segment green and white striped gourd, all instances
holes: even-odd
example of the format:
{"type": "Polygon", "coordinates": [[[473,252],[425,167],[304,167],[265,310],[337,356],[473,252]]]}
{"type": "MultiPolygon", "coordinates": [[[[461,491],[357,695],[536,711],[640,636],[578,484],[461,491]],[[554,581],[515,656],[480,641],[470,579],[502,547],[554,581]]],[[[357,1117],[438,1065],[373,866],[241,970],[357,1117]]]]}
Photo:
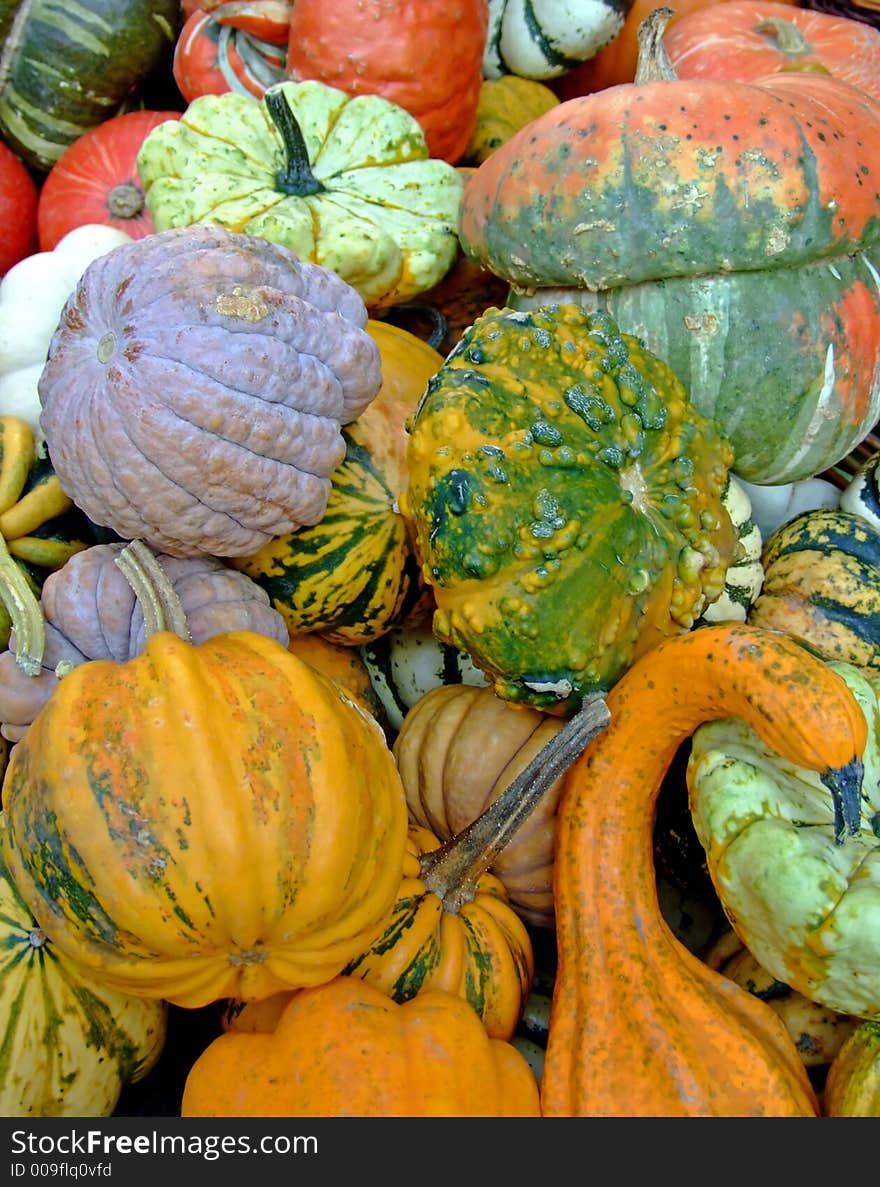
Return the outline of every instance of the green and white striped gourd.
{"type": "Polygon", "coordinates": [[[483,58],[484,78],[493,79],[507,73],[538,80],[560,76],[595,55],[620,33],[634,0],[489,0],[489,22],[483,58]]]}

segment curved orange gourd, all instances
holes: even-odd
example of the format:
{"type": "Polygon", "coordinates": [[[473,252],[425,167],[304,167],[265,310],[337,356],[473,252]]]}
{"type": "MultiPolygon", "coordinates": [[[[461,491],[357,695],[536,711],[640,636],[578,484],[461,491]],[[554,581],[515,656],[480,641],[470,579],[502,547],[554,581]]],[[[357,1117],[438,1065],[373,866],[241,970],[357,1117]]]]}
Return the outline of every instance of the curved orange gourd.
{"type": "Polygon", "coordinates": [[[811,1116],[817,1113],[817,1100],[791,1038],[771,1008],[707,966],[677,940],[659,912],[652,841],[655,802],[664,775],[681,743],[704,721],[741,716],[782,756],[855,790],[867,735],[865,718],[843,679],[786,634],[725,622],[664,641],[633,664],[606,697],[612,724],[571,768],[558,809],[554,881],[556,904],[558,964],[541,1089],[543,1116],[811,1116]]]}

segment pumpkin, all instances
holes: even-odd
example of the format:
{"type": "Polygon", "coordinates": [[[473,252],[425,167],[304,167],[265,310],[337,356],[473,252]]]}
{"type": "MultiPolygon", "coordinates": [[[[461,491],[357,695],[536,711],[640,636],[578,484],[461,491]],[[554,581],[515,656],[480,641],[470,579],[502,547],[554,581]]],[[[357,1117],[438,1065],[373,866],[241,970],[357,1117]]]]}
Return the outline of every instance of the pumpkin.
{"type": "Polygon", "coordinates": [[[475,123],[463,155],[463,161],[477,166],[519,129],[557,104],[558,100],[553,91],[536,80],[521,77],[515,74],[505,74],[500,77],[484,79],[481,85],[475,123]]]}
{"type": "Polygon", "coordinates": [[[332,270],[358,290],[367,305],[375,309],[411,298],[436,283],[450,267],[457,249],[456,224],[463,181],[453,166],[431,156],[416,119],[402,108],[378,95],[351,95],[317,81],[281,83],[268,89],[261,100],[233,93],[197,97],[178,120],[152,130],[138,154],[138,167],[154,224],[160,230],[205,221],[281,244],[302,258],[332,270]]]}
{"type": "Polygon", "coordinates": [[[131,238],[124,232],[103,224],[85,224],[64,235],[52,251],[36,251],[15,265],[0,281],[0,414],[18,416],[29,424],[39,444],[42,438],[38,423],[41,410],[37,386],[62,309],[87,265],[101,255],[131,238]]]}
{"type": "Polygon", "coordinates": [[[764,969],[732,930],[728,930],[715,940],[703,957],[709,965],[768,1004],[783,1021],[805,1066],[809,1069],[827,1069],[848,1037],[859,1025],[860,1019],[827,1008],[780,982],[764,969]]]}
{"type": "Polygon", "coordinates": [[[172,70],[177,87],[187,103],[204,94],[221,94],[230,91],[261,97],[268,87],[284,81],[290,5],[285,3],[235,4],[236,13],[228,3],[210,8],[200,7],[187,16],[175,45],[172,70]],[[253,12],[258,8],[266,11],[266,19],[254,21],[253,12]]]}
{"type": "Polygon", "coordinates": [[[0,246],[0,277],[4,276],[17,264],[35,251],[37,247],[36,223],[38,196],[37,187],[31,174],[13,150],[0,140],[0,217],[4,231],[0,246]]]}
{"type": "MultiPolygon", "coordinates": [[[[16,661],[16,645],[14,633],[7,652],[0,654],[0,733],[10,741],[18,741],[57,685],[60,676],[78,664],[97,659],[123,662],[143,652],[146,634],[144,610],[116,562],[125,543],[96,544],[75,554],[43,582],[40,601],[45,624],[46,643],[39,674],[25,674],[16,661]]],[[[156,560],[181,602],[190,638],[195,644],[224,631],[251,630],[288,645],[288,632],[282,617],[270,606],[267,594],[245,575],[235,572],[213,557],[177,558],[159,555],[156,560]]]]}
{"type": "Polygon", "coordinates": [[[46,575],[59,568],[75,554],[88,546],[88,526],[62,488],[49,460],[37,457],[34,436],[29,425],[18,416],[0,416],[0,646],[5,648],[14,626],[20,645],[19,666],[30,676],[39,671],[45,639],[36,599],[46,575]]]}
{"type": "Polygon", "coordinates": [[[541,1091],[543,1116],[815,1116],[818,1104],[797,1051],[781,1020],[767,1005],[716,972],[675,938],[659,911],[652,848],[653,809],[664,774],[681,744],[704,722],[734,715],[752,725],[781,755],[822,774],[839,799],[850,806],[861,777],[868,728],[862,711],[844,678],[789,637],[742,623],[709,625],[666,640],[636,660],[606,696],[611,724],[572,766],[557,810],[554,888],[558,960],[541,1091]]]}
{"type": "Polygon", "coordinates": [[[146,205],[136,166],[136,157],[144,138],[153,128],[166,121],[179,119],[179,113],[171,111],[136,110],[113,116],[86,132],[67,148],[49,171],[41,185],[36,217],[40,251],[52,251],[67,233],[84,224],[107,225],[124,232],[129,238],[138,239],[155,231],[146,205]]]}
{"type": "Polygon", "coordinates": [[[827,73],[848,82],[876,100],[880,99],[880,76],[877,65],[880,54],[880,30],[860,21],[768,0],[733,0],[723,6],[704,7],[680,17],[667,31],[665,45],[677,77],[738,81],[754,81],[778,71],[827,73]]]}
{"type": "Polygon", "coordinates": [[[289,80],[317,80],[352,95],[379,95],[411,113],[422,129],[430,156],[455,164],[462,155],[475,121],[482,76],[482,56],[488,21],[487,0],[460,0],[452,6],[444,0],[423,0],[416,6],[404,0],[338,0],[331,5],[322,0],[296,0],[291,9],[286,65],[289,80]]]}
{"type": "Polygon", "coordinates": [[[760,595],[749,609],[748,620],[765,628],[786,631],[805,641],[826,658],[854,664],[872,675],[880,675],[880,530],[863,517],[837,508],[807,510],[779,527],[765,542],[763,555],[764,581],[760,595]]]}
{"type": "MultiPolygon", "coordinates": [[[[165,1045],[168,1012],[165,1004],[119,993],[79,969],[52,945],[33,919],[0,858],[0,1025],[4,1038],[0,1060],[0,1112],[5,1117],[103,1117],[112,1115],[124,1085],[143,1079],[154,1067],[165,1045]]],[[[6,825],[0,813],[0,833],[6,825]]]]}
{"type": "Polygon", "coordinates": [[[460,239],[465,254],[511,283],[510,305],[518,309],[570,300],[608,311],[622,331],[638,338],[671,367],[700,411],[717,421],[735,447],[735,475],[763,486],[817,476],[849,452],[880,419],[880,296],[876,281],[880,191],[865,184],[880,134],[880,107],[867,96],[830,75],[779,72],[753,82],[675,78],[661,42],[668,9],[661,9],[643,26],[644,54],[638,81],[560,104],[516,134],[479,166],[466,185],[461,204],[460,239]]]}
{"type": "Polygon", "coordinates": [[[607,689],[637,655],[669,635],[691,628],[706,606],[722,593],[725,574],[736,552],[736,534],[722,498],[733,453],[714,423],[695,410],[667,364],[620,331],[606,314],[589,315],[575,305],[550,305],[522,313],[491,308],[469,328],[431,381],[412,419],[408,457],[409,481],[400,506],[412,522],[424,576],[437,601],[432,623],[437,638],[468,652],[502,699],[566,715],[585,693],[607,689]]]}
{"type": "Polygon", "coordinates": [[[273,1033],[227,1031],[213,1040],[191,1066],[182,1092],[182,1117],[341,1117],[540,1116],[536,1079],[525,1060],[509,1042],[490,1038],[474,1010],[455,993],[431,989],[400,1005],[372,985],[350,977],[338,977],[322,985],[302,990],[290,999],[273,1033]]]}
{"type": "Polygon", "coordinates": [[[385,727],[386,720],[382,703],[374,690],[367,667],[357,648],[333,643],[316,633],[290,635],[287,647],[296,655],[342,686],[349,695],[376,718],[385,727]]]}
{"type": "Polygon", "coordinates": [[[825,1115],[832,1117],[880,1117],[880,1023],[873,1021],[863,1021],[849,1037],[837,1054],[829,1069],[823,1092],[823,1110],[825,1115]]]}
{"type": "Polygon", "coordinates": [[[483,75],[490,80],[508,74],[533,79],[553,79],[573,68],[578,63],[589,59],[614,40],[621,31],[633,0],[569,0],[561,5],[557,0],[532,0],[531,4],[519,0],[489,0],[489,25],[483,57],[483,75]]]}
{"type": "Polygon", "coordinates": [[[316,525],[278,536],[251,555],[231,560],[232,564],[261,585],[294,634],[317,631],[332,642],[352,646],[367,643],[414,616],[420,619],[430,608],[430,602],[413,549],[408,525],[398,509],[398,498],[406,483],[406,418],[414,408],[429,379],[444,362],[441,355],[411,333],[388,323],[370,319],[365,328],[378,346],[382,365],[382,385],[369,407],[343,431],[346,455],[330,476],[331,489],[324,515],[316,525]]]}
{"type": "Polygon", "coordinates": [[[734,718],[707,723],[694,732],[687,775],[691,811],[715,889],[735,932],[765,970],[798,992],[836,1012],[880,1020],[880,953],[876,940],[879,922],[880,882],[876,828],[880,806],[880,713],[875,685],[856,667],[834,661],[830,666],[851,690],[869,726],[861,791],[840,803],[819,771],[780,753],[760,737],[757,724],[734,718]]]}
{"type": "Polygon", "coordinates": [[[359,648],[374,693],[382,705],[387,722],[393,731],[399,731],[406,716],[421,698],[433,689],[445,685],[487,685],[486,677],[473,664],[468,653],[438,640],[427,621],[403,627],[396,627],[359,648]]]}
{"type": "Polygon", "coordinates": [[[168,555],[247,555],[275,536],[321,519],[330,493],[330,475],[345,454],[341,427],[362,413],[380,388],[379,350],[365,330],[366,310],[358,294],[331,270],[297,259],[288,249],[255,237],[207,225],[177,228],[126,243],[89,265],[64,310],[37,387],[42,405],[40,423],[62,487],[91,519],[126,539],[140,538],[168,555]]]}
{"type": "Polygon", "coordinates": [[[1,792],[8,823],[3,849],[8,868],[36,921],[60,950],[109,987],[193,1009],[230,996],[247,1000],[329,980],[366,946],[395,900],[402,876],[407,829],[405,795],[380,725],[329,679],[274,639],[246,630],[220,633],[196,645],[178,635],[180,602],[172,588],[149,582],[133,545],[119,556],[142,601],[150,588],[151,630],[142,654],[124,662],[97,660],[76,666],[64,677],[10,755],[1,792]]]}
{"type": "Polygon", "coordinates": [[[12,0],[4,5],[0,26],[0,133],[8,145],[31,167],[46,173],[74,141],[87,131],[121,111],[170,58],[181,24],[180,0],[80,0],[73,20],[66,9],[51,0],[12,0]]]}

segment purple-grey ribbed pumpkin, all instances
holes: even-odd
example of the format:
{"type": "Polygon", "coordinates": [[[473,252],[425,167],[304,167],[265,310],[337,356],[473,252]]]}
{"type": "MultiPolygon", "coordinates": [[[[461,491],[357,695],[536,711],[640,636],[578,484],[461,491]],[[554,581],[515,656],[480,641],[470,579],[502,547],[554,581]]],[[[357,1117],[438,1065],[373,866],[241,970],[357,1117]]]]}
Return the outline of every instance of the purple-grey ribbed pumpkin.
{"type": "MultiPolygon", "coordinates": [[[[37,676],[28,676],[16,663],[14,632],[8,650],[0,654],[0,734],[12,743],[20,739],[57,684],[58,664],[76,666],[89,660],[106,659],[122,662],[142,653],[146,643],[144,616],[131,585],[115,562],[125,543],[98,544],[74,555],[63,567],[51,574],[42,587],[41,605],[45,621],[46,641],[41,670],[37,676]]],[[[290,636],[284,619],[271,605],[267,593],[248,576],[230,568],[214,557],[178,558],[158,553],[156,557],[179,599],[193,643],[199,643],[216,634],[242,629],[266,635],[287,647],[290,636]]]]}
{"type": "Polygon", "coordinates": [[[325,513],[332,472],[346,453],[341,426],[357,418],[377,394],[381,381],[381,354],[366,330],[367,312],[360,295],[333,271],[299,259],[285,247],[212,225],[166,230],[116,248],[88,266],[62,312],[39,382],[42,430],[63,489],[94,522],[171,555],[247,556],[276,536],[319,521],[325,513]]]}

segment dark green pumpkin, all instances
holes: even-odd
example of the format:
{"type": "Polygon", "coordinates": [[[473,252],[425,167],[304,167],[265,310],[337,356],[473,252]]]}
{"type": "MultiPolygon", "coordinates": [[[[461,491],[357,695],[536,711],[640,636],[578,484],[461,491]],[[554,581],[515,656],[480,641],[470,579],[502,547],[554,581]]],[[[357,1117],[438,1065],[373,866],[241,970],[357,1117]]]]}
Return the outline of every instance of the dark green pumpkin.
{"type": "Polygon", "coordinates": [[[136,98],[142,86],[162,65],[169,65],[182,23],[180,0],[76,0],[75,4],[56,0],[0,0],[0,33],[3,45],[0,61],[0,131],[5,142],[31,167],[47,172],[70,144],[86,131],[123,110],[124,104],[136,98]]]}
{"type": "Polygon", "coordinates": [[[424,575],[437,603],[432,629],[439,639],[468,652],[502,698],[560,714],[569,713],[587,692],[607,690],[637,656],[666,637],[687,630],[723,591],[726,572],[737,550],[737,533],[722,502],[733,451],[714,423],[696,410],[670,368],[602,314],[589,315],[576,305],[558,305],[521,313],[490,308],[468,329],[429,384],[412,422],[408,456],[409,483],[400,505],[411,521],[424,575]]]}
{"type": "Polygon", "coordinates": [[[748,623],[787,632],[807,642],[827,659],[849,662],[873,674],[880,673],[880,532],[863,516],[835,508],[807,510],[781,526],[766,540],[763,554],[764,580],[761,594],[749,610],[748,623]]]}

